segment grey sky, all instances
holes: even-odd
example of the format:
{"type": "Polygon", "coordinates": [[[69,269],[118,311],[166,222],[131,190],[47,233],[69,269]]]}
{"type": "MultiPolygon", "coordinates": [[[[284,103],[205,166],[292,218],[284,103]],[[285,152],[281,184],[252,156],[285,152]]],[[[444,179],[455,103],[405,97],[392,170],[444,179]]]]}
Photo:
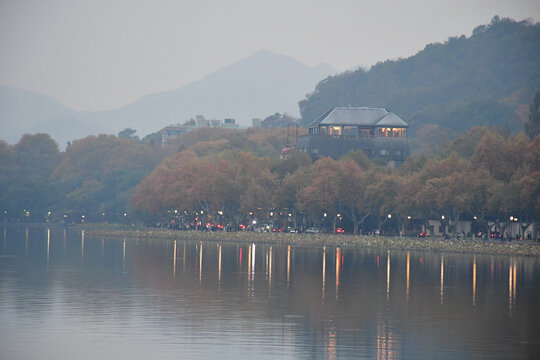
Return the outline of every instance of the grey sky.
{"type": "Polygon", "coordinates": [[[224,66],[235,62],[261,49],[291,56],[310,66],[325,62],[340,70],[371,65],[379,61],[413,55],[428,43],[445,41],[449,36],[469,35],[475,26],[488,23],[494,15],[522,20],[528,18],[538,22],[540,18],[540,0],[434,0],[396,1],[386,0],[369,1],[339,0],[328,1],[310,0],[187,0],[175,1],[153,0],[0,0],[0,84],[46,93],[67,106],[79,110],[98,110],[116,108],[130,103],[147,94],[178,88],[224,66]]]}

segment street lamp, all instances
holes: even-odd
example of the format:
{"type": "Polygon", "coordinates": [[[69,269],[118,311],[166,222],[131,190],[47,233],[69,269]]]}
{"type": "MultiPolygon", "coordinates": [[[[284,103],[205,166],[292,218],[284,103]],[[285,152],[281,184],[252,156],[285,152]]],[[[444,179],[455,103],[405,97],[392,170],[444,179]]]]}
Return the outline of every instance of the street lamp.
{"type": "Polygon", "coordinates": [[[444,220],[445,220],[445,216],[443,215],[441,215],[441,219],[444,220]]]}
{"type": "Polygon", "coordinates": [[[391,213],[390,215],[389,213],[387,216],[388,219],[391,219],[392,217],[391,213]]]}

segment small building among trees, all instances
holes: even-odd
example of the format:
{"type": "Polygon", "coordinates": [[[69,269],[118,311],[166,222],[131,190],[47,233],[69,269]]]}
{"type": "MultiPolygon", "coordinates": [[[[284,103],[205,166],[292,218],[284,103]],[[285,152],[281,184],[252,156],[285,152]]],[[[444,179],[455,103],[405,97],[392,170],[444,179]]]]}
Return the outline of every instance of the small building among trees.
{"type": "Polygon", "coordinates": [[[326,112],[309,125],[309,135],[298,137],[297,148],[308,153],[314,159],[322,157],[330,157],[336,159],[350,151],[360,149],[364,151],[370,159],[380,159],[388,165],[395,167],[401,165],[409,154],[407,135],[408,124],[396,115],[382,108],[356,107],[335,107],[326,112]]]}

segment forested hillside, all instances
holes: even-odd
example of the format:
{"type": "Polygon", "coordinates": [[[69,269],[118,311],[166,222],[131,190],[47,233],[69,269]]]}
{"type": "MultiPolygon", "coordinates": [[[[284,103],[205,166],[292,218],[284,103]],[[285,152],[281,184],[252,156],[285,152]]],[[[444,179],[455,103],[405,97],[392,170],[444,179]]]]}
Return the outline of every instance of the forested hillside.
{"type": "Polygon", "coordinates": [[[314,91],[299,103],[304,127],[331,107],[338,106],[366,106],[383,107],[397,114],[411,125],[410,131],[413,136],[432,135],[435,131],[460,133],[476,125],[506,126],[512,131],[523,130],[523,124],[527,119],[529,105],[540,88],[540,24],[525,21],[519,22],[495,17],[490,24],[477,27],[470,37],[454,37],[443,43],[427,45],[424,50],[409,58],[378,63],[368,71],[360,69],[330,77],[320,82],[314,91]]]}

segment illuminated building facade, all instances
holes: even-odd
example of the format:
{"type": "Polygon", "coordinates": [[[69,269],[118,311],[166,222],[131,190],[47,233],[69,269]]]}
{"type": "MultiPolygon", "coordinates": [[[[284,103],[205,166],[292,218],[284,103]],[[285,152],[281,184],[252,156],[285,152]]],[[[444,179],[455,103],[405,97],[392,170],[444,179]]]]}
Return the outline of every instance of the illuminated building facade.
{"type": "Polygon", "coordinates": [[[336,159],[350,151],[362,149],[370,159],[380,159],[388,165],[393,167],[401,165],[409,154],[407,135],[408,124],[396,115],[382,108],[354,107],[336,107],[329,110],[309,125],[309,135],[298,137],[297,148],[308,153],[314,159],[322,157],[331,157],[336,159]]]}

